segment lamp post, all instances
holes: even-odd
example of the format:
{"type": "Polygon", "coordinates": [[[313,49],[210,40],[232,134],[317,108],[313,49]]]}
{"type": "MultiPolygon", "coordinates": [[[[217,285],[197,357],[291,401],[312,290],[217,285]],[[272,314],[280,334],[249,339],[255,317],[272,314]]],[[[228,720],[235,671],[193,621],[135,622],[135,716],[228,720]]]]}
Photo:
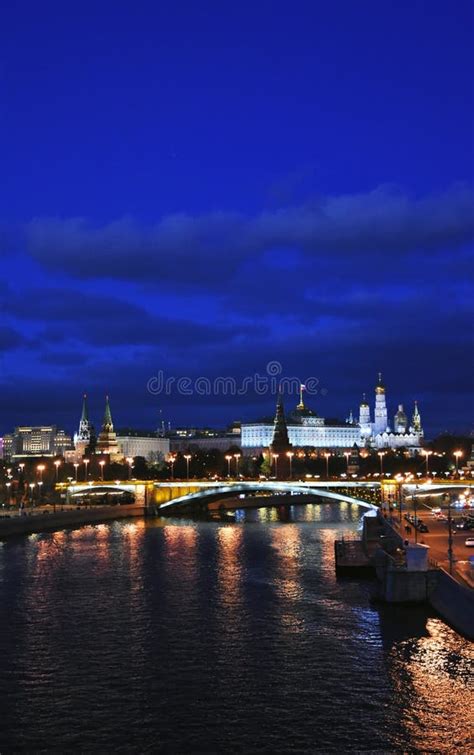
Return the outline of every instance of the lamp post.
{"type": "Polygon", "coordinates": [[[413,499],[414,511],[415,533],[414,535],[415,539],[415,544],[417,543],[417,539],[418,531],[417,527],[418,523],[417,514],[417,496],[418,486],[415,486],[415,489],[413,499]]]}
{"type": "Polygon", "coordinates": [[[189,483],[189,469],[190,461],[192,457],[190,454],[185,454],[184,457],[186,461],[187,471],[187,480],[189,483]]]}
{"type": "Polygon", "coordinates": [[[383,475],[383,458],[385,454],[385,452],[381,451],[379,451],[378,454],[380,462],[380,474],[383,475]]]}
{"type": "Polygon", "coordinates": [[[128,457],[127,456],[126,461],[128,465],[128,478],[130,481],[131,477],[131,471],[133,463],[133,459],[132,457],[128,457]]]}
{"type": "Polygon", "coordinates": [[[101,474],[101,480],[103,483],[104,479],[104,472],[105,460],[101,460],[99,463],[101,474]]]}
{"type": "Polygon", "coordinates": [[[77,462],[73,464],[75,471],[75,482],[77,485],[78,479],[78,474],[79,462],[78,464],[77,462]]]}
{"type": "Polygon", "coordinates": [[[425,457],[426,465],[426,475],[428,478],[429,470],[429,460],[430,454],[431,456],[433,452],[429,450],[423,449],[422,452],[425,457]]]}
{"type": "Polygon", "coordinates": [[[90,461],[88,458],[84,458],[83,461],[83,463],[85,467],[84,477],[84,481],[86,482],[88,478],[88,465],[90,461]]]}
{"type": "Polygon", "coordinates": [[[41,464],[37,466],[37,471],[39,472],[39,476],[40,478],[38,484],[40,493],[39,494],[40,499],[42,499],[43,491],[42,487],[43,485],[43,480],[42,476],[45,469],[45,464],[41,464]]]}
{"type": "Polygon", "coordinates": [[[453,454],[454,458],[455,456],[456,472],[456,476],[460,475],[459,474],[459,457],[460,459],[463,455],[463,452],[459,450],[455,451],[453,454]]]}
{"type": "Polygon", "coordinates": [[[61,464],[61,462],[60,460],[56,460],[54,461],[55,471],[55,477],[56,485],[58,484],[59,480],[59,468],[61,464]]]}
{"type": "Polygon", "coordinates": [[[12,482],[8,481],[6,483],[6,488],[7,494],[6,492],[7,501],[7,505],[9,506],[11,502],[11,483],[12,482]]]}
{"type": "Polygon", "coordinates": [[[350,452],[344,452],[344,455],[346,459],[346,473],[348,473],[349,463],[350,456],[350,452]]]}
{"type": "Polygon", "coordinates": [[[33,492],[35,487],[35,483],[33,482],[29,484],[30,492],[30,496],[31,502],[33,505],[33,492]]]}
{"type": "Polygon", "coordinates": [[[171,480],[174,480],[174,465],[176,460],[176,456],[172,454],[169,457],[169,462],[171,466],[171,480]]]}
{"type": "Polygon", "coordinates": [[[326,478],[329,479],[329,459],[331,455],[329,452],[325,452],[324,455],[326,462],[326,478]]]}
{"type": "Polygon", "coordinates": [[[292,461],[294,454],[294,452],[288,451],[287,454],[286,454],[289,459],[290,475],[289,473],[290,480],[291,480],[293,476],[292,471],[292,461]]]}
{"type": "Polygon", "coordinates": [[[278,475],[278,454],[272,454],[272,457],[274,461],[275,471],[275,476],[277,479],[278,475]]]}
{"type": "Polygon", "coordinates": [[[230,455],[226,455],[225,458],[227,462],[228,466],[228,478],[232,477],[231,476],[231,464],[232,456],[230,455]]]}
{"type": "Polygon", "coordinates": [[[237,453],[233,455],[236,463],[236,478],[238,478],[239,474],[239,461],[241,456],[242,455],[237,453]]]}
{"type": "Polygon", "coordinates": [[[448,505],[448,550],[449,572],[452,576],[453,562],[453,547],[452,528],[451,505],[451,497],[449,494],[448,505]]]}

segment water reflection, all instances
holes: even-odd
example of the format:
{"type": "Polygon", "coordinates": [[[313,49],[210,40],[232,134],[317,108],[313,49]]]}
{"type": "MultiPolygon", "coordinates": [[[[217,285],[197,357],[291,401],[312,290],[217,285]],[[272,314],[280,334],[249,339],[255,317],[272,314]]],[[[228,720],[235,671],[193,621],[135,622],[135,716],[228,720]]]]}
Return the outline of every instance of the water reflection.
{"type": "Polygon", "coordinates": [[[219,588],[218,599],[220,606],[223,611],[223,622],[238,622],[241,617],[242,601],[243,553],[242,555],[243,532],[241,527],[231,525],[229,526],[220,526],[217,532],[218,559],[217,564],[217,575],[219,588]]]}
{"type": "Polygon", "coordinates": [[[467,643],[441,621],[430,617],[424,625],[420,613],[417,627],[410,615],[404,634],[405,638],[392,642],[387,660],[389,672],[395,694],[399,702],[400,722],[415,750],[435,752],[472,752],[471,729],[471,717],[474,701],[474,694],[470,683],[474,666],[474,653],[467,643]]]}
{"type": "Polygon", "coordinates": [[[292,633],[304,631],[304,623],[299,616],[295,604],[301,599],[303,594],[300,571],[301,546],[300,539],[300,529],[295,525],[290,525],[283,528],[277,527],[271,527],[271,543],[276,552],[277,557],[276,564],[276,573],[274,577],[274,583],[276,591],[281,600],[279,618],[285,630],[292,633]]]}
{"type": "Polygon", "coordinates": [[[0,646],[4,671],[0,678],[2,702],[1,752],[31,751],[224,752],[239,749],[243,752],[468,752],[467,735],[472,697],[470,670],[473,658],[469,644],[421,607],[372,606],[366,582],[335,579],[333,543],[336,533],[355,531],[361,510],[350,504],[318,504],[268,509],[242,510],[243,524],[180,521],[152,522],[120,522],[38,536],[4,545],[0,557],[0,646]]]}

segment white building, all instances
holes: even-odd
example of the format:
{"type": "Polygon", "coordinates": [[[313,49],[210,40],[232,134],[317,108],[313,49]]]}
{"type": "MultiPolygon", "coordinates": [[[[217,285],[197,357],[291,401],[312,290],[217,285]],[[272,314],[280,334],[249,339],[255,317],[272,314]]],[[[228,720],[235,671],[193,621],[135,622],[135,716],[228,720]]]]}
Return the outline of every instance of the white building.
{"type": "MultiPolygon", "coordinates": [[[[300,401],[295,411],[289,414],[286,421],[289,441],[293,447],[309,447],[331,449],[353,448],[354,443],[360,444],[360,430],[357,424],[343,423],[330,423],[318,416],[311,410],[306,407],[301,394],[300,401]]],[[[242,449],[250,453],[269,447],[273,439],[274,424],[272,420],[253,423],[242,423],[241,440],[242,449]]]]}
{"type": "MultiPolygon", "coordinates": [[[[420,448],[423,435],[421,420],[416,402],[414,412],[410,426],[401,404],[399,404],[394,423],[394,431],[389,427],[385,390],[380,373],[375,392],[374,421],[372,423],[370,408],[364,397],[360,406],[359,421],[355,422],[351,416],[346,422],[332,423],[318,416],[304,405],[302,394],[296,410],[288,415],[287,420],[288,437],[292,447],[308,447],[326,449],[351,449],[354,445],[375,448],[404,448],[415,450],[420,448]]],[[[243,451],[249,453],[268,448],[272,441],[274,426],[272,420],[252,423],[242,423],[241,442],[243,451]]]]}
{"type": "Polygon", "coordinates": [[[137,456],[143,457],[148,461],[155,461],[161,457],[165,457],[169,454],[170,448],[170,443],[168,438],[158,437],[152,434],[148,435],[139,435],[130,434],[126,435],[117,435],[116,440],[121,452],[125,458],[133,458],[137,456]]]}
{"type": "Polygon", "coordinates": [[[406,448],[414,451],[421,447],[423,436],[423,430],[421,424],[421,420],[416,400],[410,426],[402,404],[398,404],[398,410],[394,417],[394,430],[391,429],[388,423],[388,413],[386,403],[385,387],[382,382],[382,377],[379,372],[379,378],[375,390],[374,422],[371,422],[370,413],[370,408],[364,397],[360,406],[359,419],[359,427],[362,441],[366,445],[377,448],[406,448]]]}

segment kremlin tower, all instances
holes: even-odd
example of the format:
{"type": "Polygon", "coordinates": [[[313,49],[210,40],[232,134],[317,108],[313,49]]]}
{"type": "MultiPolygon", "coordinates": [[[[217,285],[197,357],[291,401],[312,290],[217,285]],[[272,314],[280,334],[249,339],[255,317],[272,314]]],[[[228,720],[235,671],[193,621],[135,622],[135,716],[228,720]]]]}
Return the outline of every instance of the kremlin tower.
{"type": "Polygon", "coordinates": [[[98,438],[96,449],[96,453],[99,454],[109,455],[111,457],[111,461],[121,460],[123,456],[120,451],[117,441],[116,435],[113,424],[108,396],[106,396],[106,401],[104,417],[101,431],[98,438]]]}
{"type": "Polygon", "coordinates": [[[415,433],[419,433],[422,434],[421,419],[421,417],[418,410],[418,406],[417,401],[415,401],[414,412],[412,418],[412,428],[415,433]]]}
{"type": "Polygon", "coordinates": [[[290,464],[290,460],[287,454],[292,448],[289,439],[281,393],[279,393],[277,401],[275,419],[274,417],[273,437],[269,448],[270,456],[270,462],[273,462],[273,456],[277,457],[275,465],[276,477],[283,480],[289,478],[290,464]]]}
{"type": "Polygon", "coordinates": [[[74,445],[77,452],[83,455],[87,446],[89,445],[91,438],[91,425],[89,419],[87,403],[87,394],[83,394],[83,398],[82,411],[78,431],[74,436],[74,445]]]}

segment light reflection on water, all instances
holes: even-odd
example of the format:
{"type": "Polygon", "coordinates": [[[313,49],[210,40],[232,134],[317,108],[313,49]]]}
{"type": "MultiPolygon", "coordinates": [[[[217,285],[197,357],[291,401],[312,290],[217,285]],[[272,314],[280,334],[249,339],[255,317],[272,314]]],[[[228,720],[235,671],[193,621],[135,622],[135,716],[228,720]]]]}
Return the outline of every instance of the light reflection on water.
{"type": "Polygon", "coordinates": [[[473,658],[470,644],[422,608],[375,606],[370,602],[370,583],[337,580],[334,571],[334,539],[339,532],[354,533],[362,511],[356,506],[344,503],[242,511],[240,523],[150,520],[103,524],[11,541],[0,549],[0,652],[4,663],[0,683],[2,702],[1,751],[81,750],[86,751],[157,752],[398,752],[403,751],[468,752],[468,717],[472,699],[469,675],[473,658]]]}

